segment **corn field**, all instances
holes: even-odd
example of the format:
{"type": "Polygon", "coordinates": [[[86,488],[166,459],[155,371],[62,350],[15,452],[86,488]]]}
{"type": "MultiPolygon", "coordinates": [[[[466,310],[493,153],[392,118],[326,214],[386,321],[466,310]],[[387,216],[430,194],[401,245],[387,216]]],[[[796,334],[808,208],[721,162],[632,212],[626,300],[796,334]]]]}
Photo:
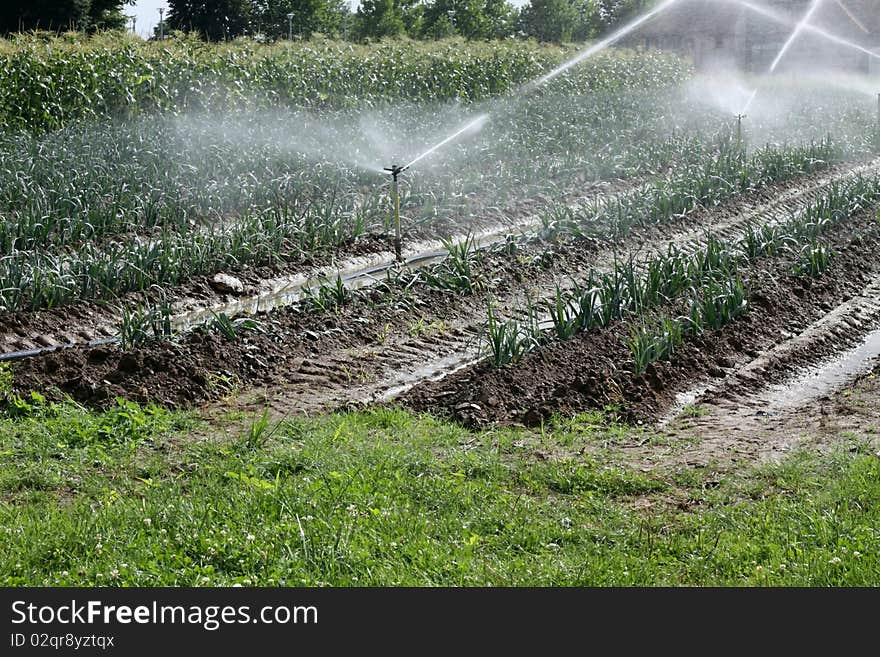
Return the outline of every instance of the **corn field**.
{"type": "MultiPolygon", "coordinates": [[[[161,44],[107,37],[89,40],[20,36],[0,44],[0,124],[31,130],[55,129],[80,119],[125,118],[158,112],[180,113],[235,108],[261,109],[282,107],[321,109],[348,107],[368,108],[397,102],[480,101],[511,91],[563,61],[570,50],[517,43],[484,46],[454,42],[434,44],[393,42],[372,47],[323,42],[301,44],[263,45],[247,42],[211,46],[198,40],[169,40],[161,44]]],[[[570,92],[631,87],[657,87],[686,78],[688,66],[675,57],[657,54],[648,56],[627,53],[598,58],[565,85],[570,92]]]]}

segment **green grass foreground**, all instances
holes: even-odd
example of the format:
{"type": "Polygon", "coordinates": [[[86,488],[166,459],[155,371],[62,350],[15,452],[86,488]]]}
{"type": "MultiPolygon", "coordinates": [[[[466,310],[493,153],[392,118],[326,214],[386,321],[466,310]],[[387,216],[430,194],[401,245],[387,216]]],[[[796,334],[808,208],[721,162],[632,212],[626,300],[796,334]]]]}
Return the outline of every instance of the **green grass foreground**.
{"type": "Polygon", "coordinates": [[[634,440],[662,440],[616,424],[597,414],[561,421],[541,431],[507,429],[473,433],[453,425],[392,409],[274,422],[227,417],[228,433],[192,416],[122,402],[98,414],[72,404],[51,405],[38,397],[9,406],[0,424],[0,577],[2,585],[291,585],[877,585],[880,581],[880,461],[865,445],[825,455],[801,452],[778,464],[710,481],[711,468],[644,472],[615,465],[608,446],[634,440]]]}

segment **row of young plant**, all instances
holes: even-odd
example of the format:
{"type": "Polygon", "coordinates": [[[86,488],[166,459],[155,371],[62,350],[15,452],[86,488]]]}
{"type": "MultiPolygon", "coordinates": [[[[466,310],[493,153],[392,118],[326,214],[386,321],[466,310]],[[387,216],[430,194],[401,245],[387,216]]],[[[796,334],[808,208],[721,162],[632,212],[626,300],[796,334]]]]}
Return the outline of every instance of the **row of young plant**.
{"type": "Polygon", "coordinates": [[[13,311],[52,308],[84,300],[111,300],[127,292],[142,291],[154,286],[178,285],[198,275],[209,275],[221,270],[235,270],[247,265],[256,266],[300,259],[322,247],[338,245],[363,232],[363,226],[335,221],[328,223],[303,222],[298,217],[281,217],[268,213],[263,215],[248,216],[230,225],[206,231],[195,231],[189,234],[163,233],[151,239],[112,243],[107,248],[86,244],[77,250],[58,254],[36,251],[18,252],[0,257],[0,310],[13,311]]]}
{"type": "Polygon", "coordinates": [[[830,167],[842,158],[842,152],[829,137],[817,143],[780,150],[765,147],[748,156],[734,139],[727,139],[716,156],[696,165],[675,173],[666,180],[647,184],[635,191],[617,196],[609,200],[598,198],[591,203],[574,208],[567,205],[556,206],[541,217],[544,236],[563,234],[582,236],[610,229],[613,234],[625,235],[635,227],[650,226],[685,216],[699,207],[715,207],[741,193],[755,191],[767,186],[830,167]]]}
{"type": "MultiPolygon", "coordinates": [[[[473,237],[469,236],[462,241],[442,240],[448,254],[442,261],[416,270],[392,268],[387,271],[386,279],[378,283],[375,289],[395,300],[401,300],[401,295],[417,286],[460,294],[472,294],[486,283],[476,269],[486,252],[478,249],[473,237]]],[[[158,340],[168,340],[177,337],[180,332],[175,326],[171,303],[163,295],[157,303],[121,307],[121,320],[118,326],[118,340],[122,349],[127,350],[158,340]]],[[[304,289],[302,298],[297,305],[299,311],[325,313],[339,312],[342,307],[365,299],[360,290],[350,288],[340,275],[333,279],[326,279],[304,289]]],[[[262,332],[261,322],[249,317],[233,318],[223,312],[214,314],[197,329],[216,333],[231,341],[237,341],[244,332],[262,332]]],[[[510,248],[517,248],[512,240],[510,248]]]]}
{"type": "Polygon", "coordinates": [[[485,334],[487,358],[495,367],[515,362],[528,353],[555,340],[566,340],[584,332],[607,327],[619,320],[630,320],[630,332],[625,341],[632,355],[634,373],[642,373],[650,363],[670,356],[687,335],[720,328],[742,315],[748,308],[748,294],[740,270],[759,258],[781,256],[792,258],[792,273],[799,275],[819,276],[828,268],[832,253],[819,240],[822,233],[842,221],[880,202],[880,178],[859,178],[834,186],[825,195],[785,221],[748,227],[740,240],[727,244],[710,235],[705,246],[688,253],[675,247],[641,262],[616,262],[610,273],[589,272],[586,283],[564,290],[558,287],[554,300],[537,305],[529,303],[523,320],[501,320],[490,303],[485,334]],[[675,317],[661,315],[650,319],[656,309],[684,298],[687,312],[675,317]],[[541,319],[542,314],[550,317],[546,324],[541,319]]]}
{"type": "MultiPolygon", "coordinates": [[[[368,224],[380,226],[388,213],[387,190],[375,169],[390,162],[370,161],[381,148],[374,140],[393,134],[412,144],[412,155],[444,137],[471,115],[449,106],[408,106],[374,114],[358,112],[317,115],[281,111],[254,115],[150,120],[106,125],[86,124],[43,135],[0,134],[0,253],[41,248],[64,249],[126,233],[142,234],[157,230],[180,232],[229,220],[247,212],[298,212],[318,217],[358,214],[368,224]]],[[[544,194],[565,195],[572,183],[659,173],[671,166],[703,161],[715,151],[718,126],[709,115],[671,136],[662,126],[675,111],[674,99],[665,92],[635,91],[576,99],[540,97],[524,104],[513,98],[496,107],[496,116],[479,135],[446,147],[440,162],[427,160],[424,175],[417,169],[405,175],[401,204],[408,227],[464,218],[468,213],[544,194]]]]}
{"type": "MultiPolygon", "coordinates": [[[[566,340],[584,332],[604,327],[625,317],[637,317],[683,296],[688,296],[689,314],[675,318],[664,317],[634,325],[627,342],[632,352],[635,372],[642,373],[649,363],[669,356],[688,333],[721,328],[747,309],[746,290],[738,270],[743,263],[783,253],[793,257],[792,269],[795,274],[820,276],[829,265],[830,251],[817,240],[825,230],[861,209],[880,201],[880,180],[859,178],[848,183],[832,187],[826,195],[783,223],[748,226],[740,240],[731,246],[710,235],[704,246],[689,253],[675,247],[643,262],[617,262],[613,271],[604,275],[591,270],[586,283],[565,289],[558,287],[554,298],[548,303],[528,306],[525,320],[500,322],[490,303],[486,333],[491,361],[497,366],[515,361],[532,350],[554,340],[566,340]],[[539,319],[542,313],[549,318],[545,323],[539,319]]],[[[487,288],[490,284],[478,269],[488,251],[479,248],[471,236],[461,242],[443,241],[448,254],[441,262],[416,270],[389,268],[386,279],[375,288],[400,301],[400,295],[418,286],[465,296],[487,288]]],[[[170,303],[164,300],[156,304],[123,308],[119,337],[123,350],[175,336],[170,303]]],[[[345,306],[363,299],[362,292],[349,288],[340,276],[306,289],[299,309],[308,312],[337,312],[345,306]]],[[[262,332],[261,323],[252,318],[232,318],[221,312],[204,323],[200,330],[216,332],[233,342],[247,331],[262,332]]],[[[510,257],[519,257],[522,238],[511,238],[491,250],[510,257]]]]}
{"type": "MultiPolygon", "coordinates": [[[[108,244],[74,243],[62,249],[18,249],[21,233],[13,239],[10,252],[0,258],[0,308],[10,311],[56,307],[82,300],[111,299],[127,292],[143,290],[154,285],[176,285],[195,275],[212,274],[224,269],[296,260],[321,249],[338,246],[370,229],[366,205],[350,212],[335,212],[334,196],[325,205],[312,208],[306,191],[304,195],[259,213],[245,213],[244,217],[227,224],[220,223],[197,230],[185,225],[179,228],[165,227],[158,233],[143,239],[111,240],[108,244]]],[[[835,153],[829,141],[814,145],[777,152],[766,149],[744,163],[724,150],[690,179],[682,177],[672,196],[660,194],[656,186],[641,200],[639,194],[627,194],[626,201],[607,204],[597,211],[608,219],[614,232],[621,230],[619,207],[636,208],[658,220],[678,214],[678,203],[706,202],[710,197],[719,202],[729,192],[728,188],[711,189],[710,182],[716,184],[720,169],[751,185],[764,185],[777,176],[791,176],[827,165],[835,153]]],[[[580,231],[581,217],[574,217],[560,227],[567,232],[580,231]]],[[[31,224],[38,231],[26,239],[30,246],[42,233],[39,221],[31,224]]]]}
{"type": "MultiPolygon", "coordinates": [[[[405,300],[408,292],[417,287],[464,295],[472,294],[487,284],[477,267],[483,260],[487,250],[478,249],[474,238],[468,235],[463,241],[441,240],[448,254],[441,261],[419,269],[393,268],[387,270],[385,279],[377,283],[373,289],[395,302],[405,300]]],[[[162,295],[157,303],[142,303],[122,307],[117,337],[121,348],[127,350],[152,342],[177,338],[181,332],[176,328],[171,303],[162,295]]],[[[340,275],[333,279],[322,280],[304,289],[302,297],[295,307],[302,312],[330,313],[339,312],[343,307],[366,299],[361,290],[349,287],[340,275]]],[[[237,341],[247,332],[264,332],[261,322],[251,317],[232,317],[222,312],[213,315],[196,329],[216,333],[231,341],[237,341]]],[[[520,240],[512,238],[506,244],[494,249],[512,255],[517,251],[520,240]]]]}
{"type": "MultiPolygon", "coordinates": [[[[380,231],[388,218],[387,189],[376,169],[389,163],[374,158],[384,139],[407,146],[397,155],[410,157],[445,137],[474,114],[453,106],[408,104],[373,112],[225,114],[81,125],[39,136],[0,132],[0,254],[33,249],[60,250],[121,235],[162,231],[182,233],[266,211],[306,214],[318,221],[346,216],[380,231]]],[[[748,180],[730,181],[745,175],[721,165],[730,158],[731,120],[708,109],[689,107],[678,88],[657,90],[623,90],[570,97],[556,92],[526,98],[512,97],[491,104],[491,119],[478,134],[444,146],[441,157],[429,158],[404,176],[401,203],[405,228],[422,236],[440,225],[444,232],[477,216],[503,218],[531,199],[552,197],[562,202],[582,193],[583,185],[602,180],[665,175],[671,168],[684,172],[655,189],[648,189],[616,208],[624,226],[649,203],[682,212],[701,196],[707,204],[730,188],[795,175],[810,167],[792,162],[796,150],[782,145],[759,152],[769,158],[748,180]],[[698,175],[709,190],[701,194],[684,183],[698,175]]],[[[851,135],[869,133],[862,116],[846,106],[822,103],[806,120],[789,120],[778,130],[767,127],[760,134],[787,143],[808,143],[818,123],[835,125],[834,157],[847,157],[864,152],[851,135]]],[[[803,157],[826,158],[826,154],[802,151],[803,157]]]]}
{"type": "Polygon", "coordinates": [[[154,124],[88,125],[41,136],[0,134],[0,254],[34,250],[61,252],[123,236],[131,238],[160,232],[183,235],[192,231],[235,221],[243,215],[270,212],[282,217],[301,214],[304,222],[338,221],[346,215],[370,223],[386,208],[379,208],[380,190],[367,194],[355,194],[358,179],[345,186],[330,164],[308,166],[300,156],[282,155],[280,148],[246,148],[227,142],[205,143],[169,121],[154,124]]]}
{"type": "MultiPolygon", "coordinates": [[[[118,328],[118,342],[121,349],[127,351],[152,342],[171,340],[177,337],[181,332],[174,326],[171,302],[166,299],[162,299],[154,304],[141,304],[123,307],[121,318],[118,328]]],[[[233,318],[225,312],[213,313],[211,317],[195,329],[207,333],[216,333],[231,341],[237,341],[247,332],[265,333],[264,328],[258,320],[250,317],[233,318]]]]}
{"type": "MultiPolygon", "coordinates": [[[[511,41],[488,44],[461,40],[438,42],[387,42],[366,46],[327,41],[265,45],[246,41],[212,45],[192,39],[171,39],[156,43],[118,35],[79,40],[20,35],[9,41],[0,41],[0,125],[31,130],[55,129],[77,119],[127,116],[160,111],[180,113],[210,109],[286,107],[367,107],[399,101],[477,101],[508,92],[555,67],[573,51],[566,48],[511,41]]],[[[595,56],[561,81],[565,91],[582,93],[588,89],[662,86],[684,79],[690,72],[689,64],[672,54],[612,51],[595,56]]]]}

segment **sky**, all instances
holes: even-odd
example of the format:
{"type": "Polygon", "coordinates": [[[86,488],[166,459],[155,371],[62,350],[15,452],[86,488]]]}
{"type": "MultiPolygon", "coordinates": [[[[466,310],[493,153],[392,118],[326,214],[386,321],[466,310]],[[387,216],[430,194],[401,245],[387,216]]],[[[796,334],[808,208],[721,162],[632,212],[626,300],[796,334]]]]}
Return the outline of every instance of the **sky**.
{"type": "Polygon", "coordinates": [[[136,5],[124,7],[124,14],[136,16],[135,26],[137,34],[146,38],[152,35],[153,29],[159,22],[159,8],[165,8],[167,13],[167,0],[137,0],[136,5]]]}
{"type": "MultiPolygon", "coordinates": [[[[123,8],[126,14],[136,16],[135,24],[137,34],[143,37],[147,38],[152,35],[153,30],[159,21],[159,7],[167,9],[167,0],[138,0],[134,6],[130,6],[123,8]]],[[[528,0],[512,0],[512,3],[517,6],[525,4],[528,0]]],[[[358,5],[360,0],[349,0],[354,10],[358,5]]]]}

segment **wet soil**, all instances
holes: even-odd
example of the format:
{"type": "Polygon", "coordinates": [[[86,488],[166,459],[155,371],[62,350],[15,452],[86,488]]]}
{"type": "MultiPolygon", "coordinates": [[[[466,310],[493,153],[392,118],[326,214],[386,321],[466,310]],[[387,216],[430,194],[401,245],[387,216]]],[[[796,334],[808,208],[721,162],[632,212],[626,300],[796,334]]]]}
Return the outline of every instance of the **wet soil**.
{"type": "MultiPolygon", "coordinates": [[[[79,303],[75,305],[45,310],[0,313],[0,352],[7,353],[22,350],[82,343],[108,338],[117,333],[121,307],[156,303],[160,298],[172,300],[175,313],[183,314],[205,308],[223,308],[236,299],[267,292],[279,280],[298,275],[335,277],[335,271],[346,261],[393,262],[393,240],[390,235],[368,234],[351,240],[338,248],[304,256],[300,254],[274,264],[227,271],[242,281],[245,289],[240,295],[224,294],[212,288],[209,276],[197,276],[177,286],[130,293],[112,301],[79,303]]],[[[658,226],[638,228],[625,238],[620,248],[635,252],[673,241],[682,242],[702,237],[708,229],[720,237],[741,226],[753,214],[784,217],[801,203],[814,197],[832,181],[866,171],[880,170],[880,161],[840,164],[815,173],[739,196],[718,207],[696,209],[688,215],[658,226]]],[[[532,199],[519,203],[504,213],[496,213],[489,222],[486,217],[474,218],[473,225],[450,230],[449,235],[459,231],[461,240],[476,225],[491,225],[499,228],[521,224],[554,199],[532,199]]],[[[587,200],[599,193],[607,195],[631,189],[635,181],[608,181],[587,184],[574,195],[587,200]]],[[[601,235],[606,229],[596,225],[592,230],[601,235]]]]}
{"type": "MultiPolygon", "coordinates": [[[[641,421],[654,419],[670,404],[675,391],[698,375],[721,376],[744,358],[756,355],[784,333],[796,331],[857,291],[865,276],[880,266],[873,220],[867,215],[840,228],[833,240],[838,255],[829,274],[817,281],[789,277],[785,264],[769,265],[752,273],[754,312],[717,334],[706,334],[683,345],[673,362],[655,364],[643,378],[628,375],[628,352],[619,339],[620,326],[542,350],[514,367],[493,370],[471,363],[479,357],[479,333],[490,297],[504,317],[522,310],[527,296],[536,299],[551,292],[555,284],[607,263],[624,250],[645,252],[705,235],[707,227],[723,236],[736,232],[755,214],[789,213],[793,199],[814,193],[812,185],[828,183],[830,173],[823,172],[791,184],[745,196],[718,208],[700,210],[677,222],[636,230],[619,244],[593,239],[530,243],[513,254],[483,253],[475,266],[479,287],[468,296],[416,286],[407,289],[375,287],[364,291],[356,302],[326,313],[293,306],[258,315],[260,332],[246,331],[234,342],[216,333],[193,332],[172,342],[151,343],[125,353],[116,346],[72,348],[12,363],[18,391],[38,390],[52,398],[71,397],[86,404],[104,405],[117,396],[174,407],[193,407],[231,395],[270,404],[277,413],[303,413],[390,398],[418,382],[464,366],[462,370],[438,383],[423,384],[402,398],[411,408],[442,413],[475,427],[493,422],[536,423],[556,412],[572,412],[614,404],[641,421]],[[864,234],[860,244],[850,244],[859,230],[864,234]]],[[[252,269],[242,280],[257,285],[266,272],[252,269]]],[[[88,320],[90,307],[79,306],[64,310],[88,320]]],[[[6,321],[27,323],[17,314],[6,321]]]]}
{"type": "MultiPolygon", "coordinates": [[[[671,360],[654,362],[643,375],[632,375],[631,355],[623,339],[630,333],[626,321],[542,348],[514,364],[497,368],[482,362],[438,381],[420,384],[405,394],[400,401],[415,410],[443,415],[469,426],[480,427],[492,423],[541,424],[555,414],[574,414],[585,410],[615,407],[628,421],[653,422],[674,403],[677,392],[708,376],[722,378],[795,332],[804,330],[823,314],[858,294],[880,267],[880,234],[874,212],[868,212],[842,227],[829,240],[836,255],[830,269],[818,279],[793,275],[787,260],[760,261],[742,274],[750,295],[750,312],[720,330],[687,337],[671,360]]],[[[827,355],[827,344],[817,340],[773,364],[776,371],[791,371],[806,362],[827,355]]]]}

